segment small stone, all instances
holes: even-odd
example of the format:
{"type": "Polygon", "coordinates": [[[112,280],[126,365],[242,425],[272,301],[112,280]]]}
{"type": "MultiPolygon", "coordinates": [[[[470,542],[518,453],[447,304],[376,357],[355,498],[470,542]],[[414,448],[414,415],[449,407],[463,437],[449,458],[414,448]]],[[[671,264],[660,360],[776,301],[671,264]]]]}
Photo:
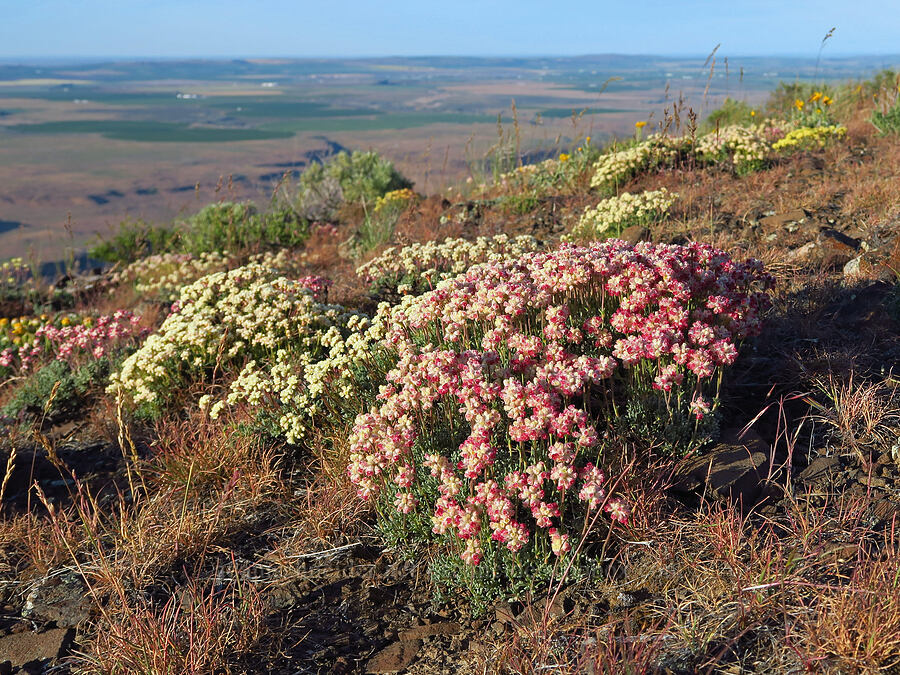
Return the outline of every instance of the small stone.
{"type": "Polygon", "coordinates": [[[857,256],[845,264],[843,268],[843,275],[847,278],[853,278],[859,276],[861,272],[861,266],[862,258],[861,256],[857,256]]]}
{"type": "Polygon", "coordinates": [[[861,247],[861,241],[832,228],[825,228],[820,233],[820,238],[824,245],[837,252],[858,251],[861,247]]]}
{"type": "Polygon", "coordinates": [[[760,220],[760,225],[769,228],[783,227],[787,224],[804,222],[806,215],[805,210],[797,208],[780,214],[775,214],[765,217],[760,220]]]}
{"type": "Polygon", "coordinates": [[[803,263],[809,261],[818,246],[817,242],[811,241],[789,252],[788,257],[790,260],[803,263]]]}
{"type": "Polygon", "coordinates": [[[761,492],[761,485],[769,455],[769,447],[754,431],[749,431],[741,437],[738,430],[723,431],[723,440],[709,451],[696,458],[685,467],[675,484],[676,489],[692,491],[699,489],[710,492],[721,499],[729,499],[742,502],[745,507],[755,503],[761,492]]]}
{"type": "Polygon", "coordinates": [[[411,664],[416,657],[421,646],[421,640],[401,640],[393,643],[375,654],[368,662],[366,668],[366,674],[397,673],[411,664]]]}
{"type": "Polygon", "coordinates": [[[60,628],[75,627],[89,617],[93,605],[81,576],[73,572],[67,572],[43,578],[36,583],[26,597],[26,602],[22,613],[24,617],[43,621],[53,621],[60,628]]]}
{"type": "Polygon", "coordinates": [[[886,481],[882,478],[875,476],[868,476],[866,473],[857,477],[857,480],[861,485],[873,488],[882,488],[886,487],[886,481]]]}
{"type": "Polygon", "coordinates": [[[515,615],[508,602],[497,602],[495,609],[495,615],[498,622],[505,623],[513,623],[515,620],[515,615]]]}
{"type": "Polygon", "coordinates": [[[872,507],[872,515],[879,521],[887,521],[900,514],[900,504],[892,502],[886,499],[882,499],[874,504],[872,507]]]}

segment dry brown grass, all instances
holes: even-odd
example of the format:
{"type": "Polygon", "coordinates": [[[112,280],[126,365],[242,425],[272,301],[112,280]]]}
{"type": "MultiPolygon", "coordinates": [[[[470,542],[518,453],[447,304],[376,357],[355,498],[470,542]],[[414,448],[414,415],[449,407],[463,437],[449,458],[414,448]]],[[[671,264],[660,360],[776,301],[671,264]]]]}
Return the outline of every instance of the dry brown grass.
{"type": "Polygon", "coordinates": [[[559,615],[516,626],[514,632],[495,646],[497,672],[624,673],[665,672],[666,664],[677,672],[881,672],[900,661],[900,562],[894,528],[879,535],[865,524],[863,503],[843,500],[812,508],[804,495],[792,500],[783,520],[743,516],[727,505],[707,504],[697,513],[678,516],[657,524],[652,531],[642,533],[644,540],[626,543],[613,569],[621,570],[592,588],[575,588],[572,598],[582,592],[607,610],[594,619],[559,615]],[[627,597],[635,593],[648,599],[632,606],[627,597]]]}
{"type": "Polygon", "coordinates": [[[121,588],[117,589],[115,606],[104,612],[102,625],[75,666],[78,672],[108,675],[138,673],[148,675],[230,673],[233,669],[223,665],[256,647],[265,632],[265,605],[256,589],[250,583],[230,582],[222,588],[212,589],[205,580],[188,579],[176,594],[172,594],[163,602],[155,602],[139,597],[133,599],[121,588]]]}

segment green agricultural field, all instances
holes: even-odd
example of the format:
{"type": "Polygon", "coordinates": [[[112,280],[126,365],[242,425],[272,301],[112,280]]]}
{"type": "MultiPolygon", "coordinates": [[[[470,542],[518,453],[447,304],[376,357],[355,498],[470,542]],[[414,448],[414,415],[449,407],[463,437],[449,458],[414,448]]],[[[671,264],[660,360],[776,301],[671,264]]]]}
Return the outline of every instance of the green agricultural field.
{"type": "Polygon", "coordinates": [[[227,111],[239,117],[252,118],[302,119],[311,118],[336,118],[367,116],[378,112],[374,110],[363,108],[337,108],[321,103],[298,100],[270,100],[272,98],[234,97],[225,99],[217,98],[207,101],[200,100],[201,104],[205,103],[206,107],[214,109],[227,111]]]}
{"type": "Polygon", "coordinates": [[[11,132],[37,135],[46,134],[100,134],[105,138],[143,142],[218,143],[239,141],[268,140],[291,137],[293,133],[288,131],[239,128],[192,127],[185,124],[145,121],[98,120],[96,121],[60,121],[31,124],[14,125],[8,128],[11,132]]]}
{"type": "Polygon", "coordinates": [[[641,111],[630,109],[606,108],[594,108],[576,107],[568,108],[559,107],[555,108],[550,108],[542,110],[538,113],[545,118],[568,118],[574,115],[592,115],[618,113],[637,113],[641,111]]]}

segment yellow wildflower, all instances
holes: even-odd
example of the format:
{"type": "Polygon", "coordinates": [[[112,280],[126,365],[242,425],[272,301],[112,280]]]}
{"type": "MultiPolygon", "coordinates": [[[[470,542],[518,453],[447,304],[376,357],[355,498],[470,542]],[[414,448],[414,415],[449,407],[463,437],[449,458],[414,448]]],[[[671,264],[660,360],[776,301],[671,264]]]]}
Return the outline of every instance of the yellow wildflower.
{"type": "Polygon", "coordinates": [[[639,121],[635,123],[635,127],[640,130],[641,129],[647,125],[647,121],[639,121]]]}
{"type": "Polygon", "coordinates": [[[68,317],[63,317],[60,322],[63,327],[69,326],[71,322],[70,318],[68,317]]]}
{"type": "Polygon", "coordinates": [[[568,160],[569,159],[569,155],[565,153],[561,153],[559,156],[559,160],[560,162],[564,162],[568,160]]]}
{"type": "Polygon", "coordinates": [[[804,101],[800,99],[796,99],[794,103],[794,107],[799,111],[803,110],[804,105],[804,101]]]}
{"type": "Polygon", "coordinates": [[[756,111],[755,110],[751,110],[750,112],[750,116],[753,117],[757,116],[756,115],[756,111]]]}
{"type": "Polygon", "coordinates": [[[823,95],[822,94],[821,92],[815,91],[809,99],[809,103],[813,103],[821,99],[823,95]]]}
{"type": "Polygon", "coordinates": [[[827,106],[832,105],[830,104],[834,101],[831,97],[827,96],[823,96],[822,101],[823,104],[827,106]]]}

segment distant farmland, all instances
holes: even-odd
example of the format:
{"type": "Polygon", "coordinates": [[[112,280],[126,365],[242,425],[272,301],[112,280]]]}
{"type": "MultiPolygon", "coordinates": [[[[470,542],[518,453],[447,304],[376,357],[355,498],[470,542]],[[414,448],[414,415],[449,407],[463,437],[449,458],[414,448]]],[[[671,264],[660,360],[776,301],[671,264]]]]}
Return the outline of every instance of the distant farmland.
{"type": "Polygon", "coordinates": [[[822,62],[817,72],[813,60],[753,59],[733,61],[731,75],[703,69],[703,59],[599,56],[565,58],[421,58],[366,60],[283,60],[162,61],[61,64],[57,66],[0,65],[0,258],[22,254],[58,259],[66,248],[82,246],[98,233],[107,233],[126,217],[162,222],[197,210],[206,203],[224,199],[267,200],[287,170],[297,175],[307,165],[342,149],[374,149],[390,157],[424,191],[450,185],[471,176],[498,144],[512,140],[523,157],[543,157],[570,151],[591,134],[597,143],[633,135],[635,121],[649,121],[651,128],[680,100],[702,117],[729,96],[757,105],[778,82],[817,77],[845,78],[870,73],[880,65],[860,59],[822,62]]]}

